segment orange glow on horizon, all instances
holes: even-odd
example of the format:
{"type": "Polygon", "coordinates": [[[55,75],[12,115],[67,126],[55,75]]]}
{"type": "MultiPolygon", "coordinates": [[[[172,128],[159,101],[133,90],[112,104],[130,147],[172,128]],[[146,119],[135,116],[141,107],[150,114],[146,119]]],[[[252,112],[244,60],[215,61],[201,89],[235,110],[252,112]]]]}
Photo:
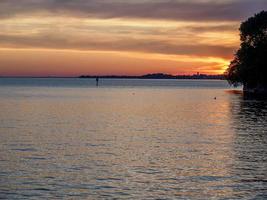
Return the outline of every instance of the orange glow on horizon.
{"type": "Polygon", "coordinates": [[[180,74],[193,74],[199,72],[209,74],[222,74],[227,66],[229,61],[221,58],[207,57],[198,57],[182,55],[172,55],[132,52],[100,51],[63,50],[49,49],[24,49],[0,48],[0,59],[4,64],[1,68],[1,76],[65,76],[94,75],[142,75],[148,73],[154,73],[161,72],[175,75],[180,74]],[[177,68],[178,65],[183,66],[183,68],[177,68]],[[22,63],[19,65],[16,63],[22,63]]]}
{"type": "Polygon", "coordinates": [[[105,19],[99,18],[90,18],[63,16],[52,16],[42,13],[36,13],[32,15],[19,15],[9,18],[0,19],[0,25],[2,28],[0,31],[0,76],[78,76],[83,74],[102,75],[140,75],[148,73],[189,74],[201,73],[210,74],[222,74],[226,69],[239,42],[238,29],[238,23],[234,21],[220,21],[200,22],[175,20],[114,18],[105,19]]]}

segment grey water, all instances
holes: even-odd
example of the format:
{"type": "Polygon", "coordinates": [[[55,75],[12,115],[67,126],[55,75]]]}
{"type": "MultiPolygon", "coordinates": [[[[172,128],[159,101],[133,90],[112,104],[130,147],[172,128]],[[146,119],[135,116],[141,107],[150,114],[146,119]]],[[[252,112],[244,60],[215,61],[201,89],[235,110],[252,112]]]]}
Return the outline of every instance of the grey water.
{"type": "Polygon", "coordinates": [[[94,79],[34,78],[0,78],[0,198],[5,199],[267,199],[267,102],[263,100],[248,99],[244,98],[240,88],[231,88],[225,80],[149,80],[127,79],[100,79],[98,88],[94,79]]]}

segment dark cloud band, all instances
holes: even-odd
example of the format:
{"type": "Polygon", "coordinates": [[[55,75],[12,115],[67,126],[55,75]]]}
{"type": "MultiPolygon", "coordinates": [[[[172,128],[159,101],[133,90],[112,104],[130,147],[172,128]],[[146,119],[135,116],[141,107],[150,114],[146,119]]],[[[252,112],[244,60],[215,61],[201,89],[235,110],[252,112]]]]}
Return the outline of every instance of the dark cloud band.
{"type": "Polygon", "coordinates": [[[267,0],[213,0],[200,1],[198,0],[144,0],[127,1],[117,0],[33,0],[0,0],[0,17],[11,17],[20,14],[30,14],[43,12],[58,15],[65,15],[79,17],[117,18],[134,18],[157,19],[199,21],[203,20],[212,21],[225,21],[232,20],[240,21],[261,10],[267,9],[267,0]]]}

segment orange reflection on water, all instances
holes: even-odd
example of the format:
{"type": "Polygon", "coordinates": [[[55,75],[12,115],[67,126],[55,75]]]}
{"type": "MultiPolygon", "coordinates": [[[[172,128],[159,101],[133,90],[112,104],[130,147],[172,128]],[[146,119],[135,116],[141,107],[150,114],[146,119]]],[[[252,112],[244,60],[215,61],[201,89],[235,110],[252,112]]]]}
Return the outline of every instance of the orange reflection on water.
{"type": "MultiPolygon", "coordinates": [[[[63,182],[73,186],[73,189],[59,185],[56,194],[63,191],[67,194],[72,191],[77,194],[82,192],[93,197],[101,197],[101,195],[114,195],[118,192],[129,193],[134,197],[144,198],[150,196],[159,197],[163,196],[196,198],[200,196],[213,197],[225,197],[233,195],[231,173],[233,161],[233,131],[230,127],[230,120],[229,97],[221,90],[210,89],[126,88],[63,88],[27,88],[20,90],[14,90],[9,98],[1,98],[1,102],[3,113],[0,117],[4,125],[13,120],[12,129],[3,128],[8,134],[2,135],[1,143],[18,145],[15,147],[7,145],[8,150],[1,151],[1,157],[8,158],[9,163],[16,163],[10,168],[13,172],[23,170],[29,172],[28,177],[37,180],[48,187],[45,177],[52,177],[51,184],[57,184],[63,182]],[[99,192],[94,188],[99,187],[99,192]]],[[[18,177],[16,184],[20,184],[20,177],[18,177]]]]}

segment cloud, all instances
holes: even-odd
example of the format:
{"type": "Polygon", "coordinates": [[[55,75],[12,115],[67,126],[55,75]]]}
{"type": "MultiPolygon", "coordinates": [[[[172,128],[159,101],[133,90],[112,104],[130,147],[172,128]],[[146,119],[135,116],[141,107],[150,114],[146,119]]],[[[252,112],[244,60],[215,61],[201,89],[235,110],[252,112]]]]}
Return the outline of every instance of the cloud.
{"type": "Polygon", "coordinates": [[[64,15],[76,17],[116,18],[132,18],[155,19],[173,20],[194,21],[240,21],[255,13],[267,8],[267,0],[219,0],[186,0],[136,0],[132,1],[112,0],[33,0],[0,0],[0,17],[10,17],[22,14],[25,15],[30,15],[43,13],[47,13],[55,15],[64,15]]]}
{"type": "MultiPolygon", "coordinates": [[[[15,49],[47,50],[51,51],[66,50],[70,53],[74,50],[81,50],[85,52],[99,51],[104,52],[133,54],[139,53],[144,54],[147,60],[150,55],[155,60],[159,55],[169,59],[168,62],[172,62],[172,57],[179,57],[179,66],[192,66],[191,70],[199,64],[203,69],[220,70],[226,66],[225,62],[231,59],[233,54],[239,43],[238,28],[240,21],[263,9],[267,9],[267,0],[126,0],[18,0],[0,0],[0,48],[15,49]],[[200,59],[191,61],[192,57],[200,59]],[[212,59],[218,59],[214,63],[212,59]],[[182,58],[187,55],[187,59],[182,58]],[[207,61],[211,65],[206,65],[207,61]]],[[[165,66],[164,62],[151,61],[151,65],[165,66]]],[[[129,63],[126,56],[124,66],[129,63]]],[[[112,60],[113,54],[109,54],[110,58],[112,60]]],[[[146,63],[139,68],[146,67],[146,63]]],[[[173,63],[173,70],[177,66],[173,63]]],[[[100,62],[103,58],[98,57],[100,62]]]]}
{"type": "Polygon", "coordinates": [[[230,58],[232,55],[235,47],[227,47],[218,45],[192,44],[173,44],[166,40],[140,39],[105,39],[99,40],[87,39],[74,40],[65,36],[58,37],[52,34],[34,36],[26,37],[28,36],[10,35],[6,35],[0,34],[0,47],[31,48],[37,48],[60,49],[85,50],[104,51],[121,51],[136,52],[157,53],[161,54],[182,55],[187,55],[209,57],[215,57],[230,58]]]}

